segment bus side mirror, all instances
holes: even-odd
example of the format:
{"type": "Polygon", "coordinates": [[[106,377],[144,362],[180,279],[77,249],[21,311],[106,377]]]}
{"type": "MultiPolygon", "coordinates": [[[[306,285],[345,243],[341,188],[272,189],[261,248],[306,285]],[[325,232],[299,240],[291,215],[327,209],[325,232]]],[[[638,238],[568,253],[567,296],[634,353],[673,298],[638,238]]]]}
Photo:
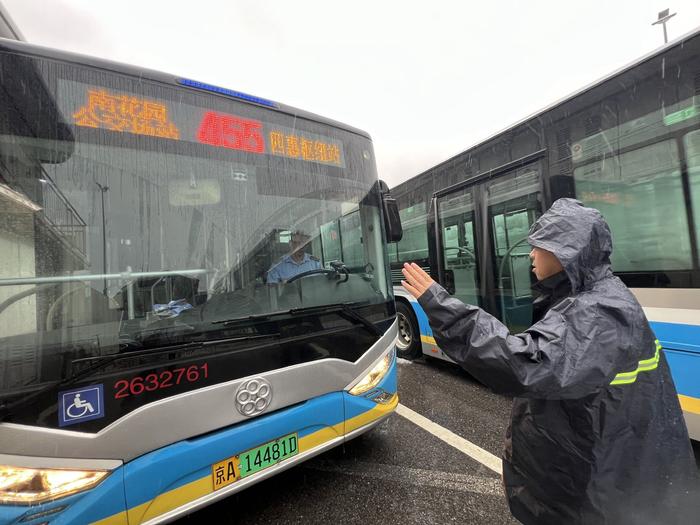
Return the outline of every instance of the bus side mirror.
{"type": "Polygon", "coordinates": [[[397,242],[402,239],[403,231],[397,202],[390,194],[386,193],[382,195],[382,201],[384,220],[385,229],[388,243],[397,242]]]}

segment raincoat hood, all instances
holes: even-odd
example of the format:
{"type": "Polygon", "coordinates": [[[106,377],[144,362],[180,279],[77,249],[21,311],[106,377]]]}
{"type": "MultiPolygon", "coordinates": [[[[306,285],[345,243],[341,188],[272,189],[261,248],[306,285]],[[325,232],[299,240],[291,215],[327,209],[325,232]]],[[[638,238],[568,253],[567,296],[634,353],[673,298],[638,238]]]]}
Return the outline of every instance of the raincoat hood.
{"type": "Polygon", "coordinates": [[[561,263],[572,284],[573,291],[579,291],[588,287],[594,282],[611,274],[610,258],[612,251],[612,235],[608,225],[598,210],[586,207],[577,199],[563,198],[556,201],[549,210],[538,219],[531,227],[528,238],[529,245],[552,252],[561,263]]]}

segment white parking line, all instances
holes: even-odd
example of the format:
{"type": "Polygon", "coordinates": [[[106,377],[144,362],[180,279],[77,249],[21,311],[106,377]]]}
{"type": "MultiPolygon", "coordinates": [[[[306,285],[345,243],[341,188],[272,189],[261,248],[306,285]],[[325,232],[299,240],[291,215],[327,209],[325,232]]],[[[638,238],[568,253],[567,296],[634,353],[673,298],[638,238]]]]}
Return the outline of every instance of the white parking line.
{"type": "Polygon", "coordinates": [[[396,407],[396,413],[437,437],[443,441],[477,461],[498,474],[502,474],[502,463],[501,459],[458,435],[426,418],[420,414],[401,404],[396,407]]]}

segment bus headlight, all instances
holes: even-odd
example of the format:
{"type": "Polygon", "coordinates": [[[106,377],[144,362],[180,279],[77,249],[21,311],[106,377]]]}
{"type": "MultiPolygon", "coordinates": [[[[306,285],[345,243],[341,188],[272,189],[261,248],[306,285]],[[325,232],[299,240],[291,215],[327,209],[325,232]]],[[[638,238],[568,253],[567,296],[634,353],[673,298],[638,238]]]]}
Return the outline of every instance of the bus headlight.
{"type": "Polygon", "coordinates": [[[357,395],[363,394],[377,385],[387,373],[391,365],[393,358],[393,351],[386,354],[372,369],[364,378],[351,389],[349,391],[350,394],[357,395]]]}
{"type": "Polygon", "coordinates": [[[34,504],[51,499],[55,499],[73,494],[93,487],[109,474],[109,471],[97,470],[40,469],[0,465],[0,503],[34,504]]]}

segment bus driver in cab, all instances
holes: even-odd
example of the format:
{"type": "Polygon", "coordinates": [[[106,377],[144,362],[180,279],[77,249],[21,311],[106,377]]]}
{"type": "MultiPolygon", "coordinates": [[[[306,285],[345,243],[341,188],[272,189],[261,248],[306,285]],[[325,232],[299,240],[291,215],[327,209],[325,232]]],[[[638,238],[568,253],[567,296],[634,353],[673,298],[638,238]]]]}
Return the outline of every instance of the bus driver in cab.
{"type": "Polygon", "coordinates": [[[305,252],[304,248],[310,243],[311,237],[303,232],[298,230],[292,233],[290,240],[290,250],[288,254],[284,256],[274,265],[267,271],[267,284],[276,284],[283,283],[295,276],[313,270],[321,269],[321,264],[319,259],[305,252]]]}

